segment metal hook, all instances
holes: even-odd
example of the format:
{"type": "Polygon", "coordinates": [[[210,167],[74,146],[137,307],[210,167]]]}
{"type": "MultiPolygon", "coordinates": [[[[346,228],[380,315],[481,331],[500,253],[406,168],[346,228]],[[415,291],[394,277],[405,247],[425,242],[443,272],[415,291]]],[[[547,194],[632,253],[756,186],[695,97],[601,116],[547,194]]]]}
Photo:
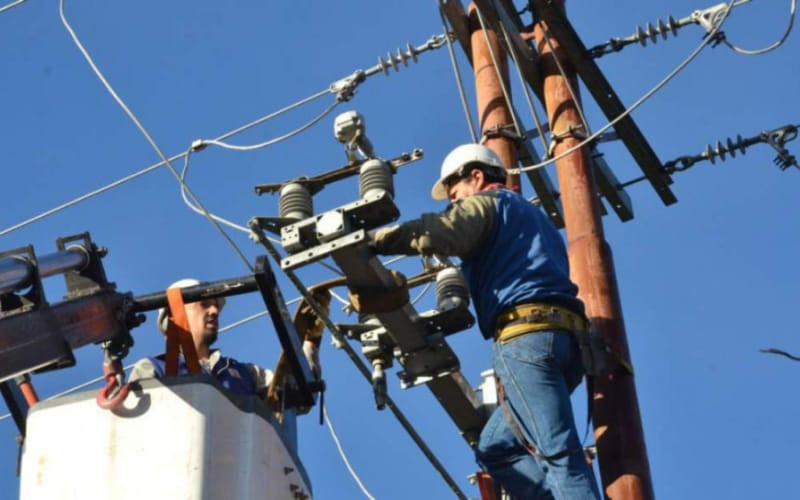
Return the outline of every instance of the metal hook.
{"type": "Polygon", "coordinates": [[[118,407],[126,399],[130,389],[130,384],[120,385],[122,376],[121,374],[108,373],[105,377],[106,382],[106,386],[100,390],[97,396],[96,401],[101,408],[110,410],[118,407]]]}

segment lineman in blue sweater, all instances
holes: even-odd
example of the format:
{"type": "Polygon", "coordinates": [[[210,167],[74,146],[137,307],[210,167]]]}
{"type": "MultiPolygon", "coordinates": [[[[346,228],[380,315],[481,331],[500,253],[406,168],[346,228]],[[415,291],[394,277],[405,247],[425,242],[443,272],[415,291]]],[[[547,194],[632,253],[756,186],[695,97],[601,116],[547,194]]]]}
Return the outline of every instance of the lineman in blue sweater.
{"type": "Polygon", "coordinates": [[[374,236],[374,246],[378,254],[441,254],[460,257],[483,337],[493,340],[493,366],[501,388],[501,402],[484,427],[475,451],[478,462],[516,498],[599,499],[598,488],[586,463],[572,414],[570,394],[581,381],[583,371],[580,351],[573,334],[588,329],[582,302],[577,298],[577,287],[570,280],[565,246],[559,233],[542,212],[520,195],[504,188],[505,170],[498,156],[486,146],[467,144],[454,149],[445,159],[432,193],[434,199],[449,199],[452,203],[443,214],[422,214],[419,219],[377,231],[374,236]]]}

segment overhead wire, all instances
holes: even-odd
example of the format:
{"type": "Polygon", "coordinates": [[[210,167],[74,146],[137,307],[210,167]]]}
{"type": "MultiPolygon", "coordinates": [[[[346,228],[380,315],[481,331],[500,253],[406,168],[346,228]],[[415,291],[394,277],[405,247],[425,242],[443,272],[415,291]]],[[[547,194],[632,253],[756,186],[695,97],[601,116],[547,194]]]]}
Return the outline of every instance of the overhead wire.
{"type": "MultiPolygon", "coordinates": [[[[283,269],[284,275],[287,277],[317,316],[321,319],[336,341],[338,346],[343,349],[367,382],[371,384],[372,376],[371,372],[348,342],[337,325],[333,323],[329,316],[314,298],[292,270],[283,269]]],[[[406,432],[459,499],[466,500],[466,496],[416,430],[390,396],[385,396],[386,405],[406,432]]],[[[256,234],[270,255],[276,262],[280,262],[280,256],[270,240],[263,238],[261,234],[256,234]]]]}
{"type": "Polygon", "coordinates": [[[790,12],[788,24],[782,36],[774,43],[766,47],[759,49],[744,49],[737,46],[728,41],[727,39],[723,40],[724,44],[737,53],[744,55],[752,56],[761,55],[776,49],[782,45],[787,39],[793,28],[796,10],[796,0],[791,0],[790,7],[790,12]]]}
{"type": "MultiPolygon", "coordinates": [[[[269,315],[268,311],[262,311],[233,322],[218,329],[218,333],[224,333],[237,327],[265,316],[269,315]]],[[[51,400],[69,394],[103,380],[104,380],[104,375],[85,382],[48,397],[44,400],[51,400]]],[[[286,302],[287,306],[300,302],[303,297],[296,297],[286,302]]],[[[10,414],[0,415],[0,422],[12,416],[10,414]]],[[[135,364],[130,364],[122,368],[127,371],[132,368],[135,364]]],[[[344,300],[332,293],[338,300],[344,300]]]]}
{"type": "Polygon", "coordinates": [[[411,305],[416,305],[424,296],[429,290],[431,287],[433,283],[429,281],[424,287],[422,291],[412,300],[410,302],[411,305]]]}
{"type": "MultiPolygon", "coordinates": [[[[192,153],[195,149],[194,144],[184,155],[184,163],[181,172],[181,196],[184,202],[191,210],[200,215],[205,215],[203,211],[191,202],[184,188],[186,185],[186,177],[188,173],[189,165],[189,161],[192,153]]],[[[208,216],[219,223],[244,233],[249,236],[251,232],[249,228],[240,225],[218,215],[209,212],[208,216]]],[[[339,275],[343,274],[341,270],[323,261],[317,261],[318,264],[339,275]]],[[[270,237],[273,242],[280,243],[277,239],[270,237]]]]}
{"type": "Polygon", "coordinates": [[[721,27],[730,15],[732,4],[737,0],[730,0],[727,5],[725,13],[713,29],[692,52],[686,59],[677,66],[658,83],[619,115],[602,127],[574,146],[556,156],[532,165],[519,168],[508,169],[508,174],[517,174],[542,168],[568,156],[579,150],[596,139],[635,110],[662,88],[699,55],[699,54],[712,40],[721,27]]]}
{"type": "MultiPolygon", "coordinates": [[[[530,91],[521,71],[519,62],[517,58],[514,50],[509,50],[510,54],[524,93],[528,107],[533,119],[544,151],[547,152],[548,146],[545,136],[545,130],[539,115],[535,107],[530,91]]],[[[507,45],[511,45],[510,37],[502,22],[500,25],[507,45]]]]}
{"type": "Polygon", "coordinates": [[[327,408],[322,408],[324,418],[332,438],[343,461],[347,469],[357,484],[359,488],[366,497],[371,500],[375,500],[375,498],[367,489],[358,475],[352,467],[344,451],[338,436],[332,423],[329,418],[327,408]]]}
{"type": "Polygon", "coordinates": [[[17,0],[1,7],[0,8],[0,13],[6,12],[12,8],[17,6],[26,1],[27,0],[17,0]]]}
{"type": "Polygon", "coordinates": [[[64,15],[64,0],[59,0],[59,12],[61,20],[76,45],[98,78],[110,94],[143,135],[176,179],[186,190],[195,203],[202,209],[206,217],[212,225],[228,243],[244,264],[251,272],[254,270],[252,265],[239,247],[214,219],[210,217],[204,205],[183,182],[179,174],[150,134],[126,104],[119,96],[96,65],[91,56],[82,44],[64,15]]]}
{"type": "MultiPolygon", "coordinates": [[[[578,113],[586,134],[590,134],[591,132],[576,91],[573,87],[573,81],[568,77],[564,68],[559,59],[556,55],[555,48],[550,37],[547,32],[547,29],[541,29],[542,35],[550,51],[550,55],[555,63],[561,77],[562,77],[566,84],[567,89],[578,113]]],[[[551,125],[550,129],[551,137],[556,137],[557,132],[553,130],[551,125]]]]}
{"type": "MultiPolygon", "coordinates": [[[[76,391],[92,385],[99,382],[103,381],[105,378],[105,376],[101,376],[92,379],[58,393],[50,396],[44,399],[43,401],[47,401],[70,394],[76,391]]],[[[6,413],[8,414],[0,415],[0,422],[7,419],[11,417],[11,413],[6,413]]],[[[128,370],[134,366],[134,364],[129,364],[122,369],[128,370]]]]}
{"type": "MultiPolygon", "coordinates": [[[[212,140],[221,141],[261,124],[284,113],[328,94],[336,94],[339,101],[346,101],[352,98],[358,85],[371,76],[382,72],[388,75],[388,69],[392,67],[397,71],[399,63],[406,63],[409,58],[416,60],[416,56],[427,51],[436,49],[444,45],[449,37],[449,34],[433,35],[424,45],[416,47],[409,47],[405,53],[400,53],[396,56],[390,56],[388,61],[379,57],[379,63],[365,71],[359,69],[346,77],[333,82],[326,88],[312,95],[269,114],[261,117],[226,133],[212,140]]],[[[127,182],[183,157],[186,153],[184,152],[145,168],[126,177],[71,200],[60,205],[0,231],[0,237],[96,196],[127,182]]]]}
{"type": "Polygon", "coordinates": [[[214,139],[208,140],[201,140],[199,145],[212,145],[227,149],[238,151],[251,151],[268,147],[295,136],[311,127],[320,121],[334,110],[342,101],[337,100],[322,112],[310,121],[302,126],[283,135],[260,143],[246,146],[229,144],[219,140],[214,139]]]}
{"type": "MultiPolygon", "coordinates": [[[[10,233],[91,198],[108,191],[166,165],[169,162],[176,161],[187,156],[187,151],[170,157],[167,161],[160,161],[104,186],[85,194],[0,231],[0,236],[10,233]]],[[[225,133],[212,140],[221,141],[248,130],[278,116],[326,95],[335,92],[331,89],[325,89],[310,96],[263,116],[225,133]]]]}
{"type": "Polygon", "coordinates": [[[509,92],[507,88],[506,83],[499,66],[497,55],[496,55],[489,38],[485,21],[480,9],[476,3],[475,5],[475,9],[487,47],[499,82],[507,107],[510,112],[513,124],[515,128],[518,137],[524,137],[524,132],[519,123],[518,118],[513,110],[513,106],[509,92]]]}
{"type": "MultiPolygon", "coordinates": [[[[473,143],[478,143],[478,138],[475,131],[475,127],[469,106],[460,70],[452,43],[451,36],[446,36],[447,41],[448,51],[453,69],[461,101],[470,135],[473,143]]],[[[442,0],[438,0],[439,6],[439,12],[445,34],[449,32],[447,24],[442,8],[442,0]]]]}

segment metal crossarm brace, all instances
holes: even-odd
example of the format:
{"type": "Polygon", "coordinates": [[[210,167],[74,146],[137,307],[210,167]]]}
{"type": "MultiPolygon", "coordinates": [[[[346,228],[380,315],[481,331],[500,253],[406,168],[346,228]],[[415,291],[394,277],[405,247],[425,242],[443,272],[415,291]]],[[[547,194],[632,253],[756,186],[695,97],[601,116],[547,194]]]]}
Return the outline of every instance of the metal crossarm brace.
{"type": "MultiPolygon", "coordinates": [[[[485,416],[479,400],[458,369],[458,359],[444,339],[428,334],[425,318],[421,317],[409,303],[395,310],[375,315],[397,348],[395,355],[405,370],[400,376],[404,385],[426,384],[454,422],[470,446],[474,446],[485,421],[485,416]]],[[[330,255],[341,269],[350,287],[380,289],[395,286],[394,279],[366,243],[366,231],[361,229],[344,236],[285,258],[281,262],[283,269],[293,269],[330,255]]]]}
{"type": "Polygon", "coordinates": [[[630,197],[622,188],[618,180],[598,149],[592,148],[590,156],[595,168],[595,178],[599,195],[602,195],[617,214],[621,221],[625,222],[634,218],[632,205],[630,197]]]}
{"type": "Polygon", "coordinates": [[[520,63],[520,70],[531,88],[538,98],[543,101],[542,75],[539,70],[538,54],[529,43],[524,40],[520,33],[523,28],[518,16],[511,5],[509,13],[507,5],[502,5],[496,0],[474,0],[475,4],[490,26],[497,33],[499,39],[508,52],[513,52],[515,57],[520,63]],[[499,36],[501,24],[512,43],[506,44],[504,38],[499,36]]]}
{"type": "MultiPolygon", "coordinates": [[[[537,193],[540,205],[556,227],[560,229],[565,226],[561,204],[557,197],[557,193],[548,175],[541,169],[525,171],[525,173],[537,193]]],[[[518,151],[518,157],[521,164],[526,165],[539,163],[541,160],[536,151],[528,139],[520,144],[518,151]]]]}
{"type": "MultiPolygon", "coordinates": [[[[485,421],[480,408],[480,402],[457,368],[458,360],[445,342],[436,342],[436,353],[429,359],[441,358],[442,367],[455,362],[456,371],[452,371],[446,375],[430,379],[426,384],[445,409],[469,443],[474,444],[485,421]]],[[[332,253],[332,257],[344,273],[350,286],[372,288],[384,287],[394,282],[391,275],[365,243],[342,248],[332,253]]],[[[413,357],[413,352],[424,352],[430,347],[416,312],[409,303],[398,309],[390,312],[375,314],[399,348],[413,357]]],[[[401,364],[405,365],[401,356],[401,364]]]]}
{"type": "Polygon", "coordinates": [[[471,40],[468,16],[462,5],[460,0],[440,0],[440,4],[442,11],[448,20],[456,37],[465,53],[468,60],[472,61],[471,50],[471,40]]]}
{"type": "MultiPolygon", "coordinates": [[[[549,32],[566,52],[571,63],[586,85],[600,108],[609,120],[614,120],[623,113],[626,109],[597,65],[592,59],[582,41],[567,18],[551,0],[532,0],[530,4],[534,11],[535,17],[546,22],[549,32]]],[[[630,115],[616,122],[615,128],[619,136],[665,205],[675,203],[677,199],[669,187],[673,180],[663,169],[660,161],[630,115]]]]}

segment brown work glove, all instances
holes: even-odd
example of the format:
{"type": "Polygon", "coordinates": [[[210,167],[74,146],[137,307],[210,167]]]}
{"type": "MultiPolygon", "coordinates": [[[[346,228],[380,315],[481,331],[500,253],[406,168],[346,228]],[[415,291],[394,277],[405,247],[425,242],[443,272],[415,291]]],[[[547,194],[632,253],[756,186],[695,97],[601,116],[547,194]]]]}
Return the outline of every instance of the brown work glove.
{"type": "MultiPolygon", "coordinates": [[[[321,338],[325,325],[322,319],[318,317],[306,300],[302,299],[294,315],[293,322],[299,336],[303,340],[317,340],[321,338]]],[[[330,314],[330,309],[331,293],[326,289],[311,290],[312,297],[321,307],[325,315],[330,314]]]]}
{"type": "Polygon", "coordinates": [[[392,270],[391,273],[395,281],[396,287],[387,289],[365,288],[348,288],[348,293],[350,301],[354,309],[360,313],[369,314],[390,312],[400,308],[409,302],[409,296],[406,277],[397,271],[392,270]]]}

